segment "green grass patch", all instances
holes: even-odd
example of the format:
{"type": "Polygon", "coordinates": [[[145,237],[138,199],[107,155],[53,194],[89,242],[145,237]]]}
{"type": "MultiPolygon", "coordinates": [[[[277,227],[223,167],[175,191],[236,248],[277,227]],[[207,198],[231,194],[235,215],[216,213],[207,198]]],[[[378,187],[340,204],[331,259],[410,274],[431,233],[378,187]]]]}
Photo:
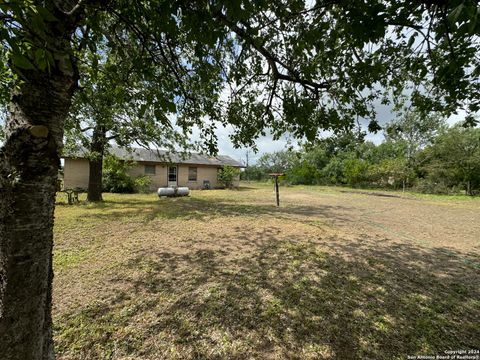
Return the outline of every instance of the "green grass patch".
{"type": "Polygon", "coordinates": [[[187,198],[159,199],[155,194],[127,195],[104,194],[105,202],[100,204],[63,205],[56,208],[54,269],[54,332],[57,359],[233,359],[256,358],[327,359],[404,359],[409,355],[439,354],[448,349],[472,349],[478,346],[480,310],[480,268],[470,265],[480,263],[474,225],[475,207],[446,207],[428,199],[408,200],[341,192],[337,189],[317,187],[285,187],[281,189],[281,206],[277,209],[271,186],[250,184],[241,190],[195,191],[187,198]]]}
{"type": "Polygon", "coordinates": [[[72,267],[78,264],[87,259],[89,255],[86,250],[78,249],[70,251],[65,251],[59,250],[61,251],[54,250],[53,259],[53,267],[56,271],[60,270],[64,270],[68,268],[72,267]]]}

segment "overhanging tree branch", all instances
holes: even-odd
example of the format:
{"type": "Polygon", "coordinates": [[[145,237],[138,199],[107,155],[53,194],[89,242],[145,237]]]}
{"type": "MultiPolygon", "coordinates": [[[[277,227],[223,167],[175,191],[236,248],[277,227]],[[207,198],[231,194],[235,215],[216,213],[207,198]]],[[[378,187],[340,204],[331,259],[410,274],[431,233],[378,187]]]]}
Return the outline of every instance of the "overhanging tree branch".
{"type": "Polygon", "coordinates": [[[248,44],[251,46],[265,58],[271,68],[274,79],[279,80],[283,80],[299,84],[306,88],[308,90],[317,93],[321,90],[328,90],[331,86],[334,80],[322,82],[317,82],[306,79],[300,76],[298,72],[290,66],[284,62],[262,45],[247,31],[228,19],[225,15],[220,12],[218,12],[213,16],[226,26],[248,44]],[[287,70],[288,74],[283,73],[279,70],[279,66],[287,70]]]}

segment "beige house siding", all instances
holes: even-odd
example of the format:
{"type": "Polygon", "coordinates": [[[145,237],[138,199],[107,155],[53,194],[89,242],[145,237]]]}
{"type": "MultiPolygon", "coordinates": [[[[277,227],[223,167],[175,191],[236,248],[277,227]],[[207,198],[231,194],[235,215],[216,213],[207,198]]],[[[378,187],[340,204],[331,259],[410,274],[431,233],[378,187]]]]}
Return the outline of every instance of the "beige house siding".
{"type": "MultiPolygon", "coordinates": [[[[211,188],[222,187],[217,178],[218,166],[195,165],[179,164],[177,167],[177,180],[178,186],[185,186],[191,189],[203,189],[204,180],[209,180],[211,188]],[[189,167],[197,167],[197,181],[188,181],[188,177],[189,167]]],[[[77,187],[88,188],[89,168],[89,162],[85,159],[70,159],[66,158],[64,165],[64,188],[73,188],[77,187]]],[[[155,191],[160,187],[166,187],[168,178],[168,165],[164,164],[148,162],[139,162],[127,172],[134,178],[147,175],[153,179],[149,190],[155,191]],[[145,165],[155,165],[155,174],[145,174],[145,165]]],[[[234,186],[239,186],[239,176],[234,182],[234,186]]]]}
{"type": "MultiPolygon", "coordinates": [[[[204,180],[209,180],[211,188],[222,187],[218,182],[217,177],[218,166],[192,165],[179,164],[171,166],[177,166],[177,185],[189,187],[191,189],[202,189],[204,180]],[[189,181],[188,179],[189,167],[197,167],[197,181],[189,181]]],[[[135,178],[136,177],[146,175],[152,177],[152,183],[150,187],[152,191],[157,189],[160,187],[166,187],[168,183],[168,165],[164,164],[140,162],[129,171],[129,175],[135,178]],[[151,175],[145,174],[145,165],[155,165],[155,175],[151,175]]],[[[235,186],[238,186],[240,180],[236,180],[235,186]]]]}
{"type": "MultiPolygon", "coordinates": [[[[204,180],[208,180],[212,188],[222,187],[217,178],[218,166],[194,165],[180,164],[171,166],[177,166],[177,185],[189,187],[191,189],[202,189],[204,180]],[[197,167],[197,181],[189,181],[188,179],[189,167],[197,167]]],[[[168,164],[163,164],[144,162],[139,162],[129,171],[129,175],[133,177],[137,177],[146,175],[152,177],[152,182],[150,188],[152,191],[156,190],[160,187],[166,187],[168,183],[168,164]],[[145,165],[155,165],[155,175],[145,174],[145,165]]],[[[234,183],[234,186],[239,186],[239,177],[234,183]]]]}
{"type": "Polygon", "coordinates": [[[217,175],[218,167],[216,166],[185,165],[178,165],[178,186],[185,186],[191,189],[202,189],[204,181],[207,180],[209,181],[212,188],[219,187],[217,179],[217,175]],[[188,177],[189,167],[197,167],[197,181],[188,181],[188,177]]]}
{"type": "Polygon", "coordinates": [[[88,188],[89,172],[89,161],[86,159],[71,159],[67,158],[64,162],[64,189],[73,188],[88,188]]]}
{"type": "Polygon", "coordinates": [[[128,171],[129,175],[134,178],[141,176],[147,176],[151,177],[152,181],[150,188],[151,191],[157,190],[158,187],[163,187],[167,186],[167,166],[163,164],[144,162],[140,162],[142,163],[138,163],[128,171]],[[155,165],[155,174],[145,174],[145,165],[155,165]]]}

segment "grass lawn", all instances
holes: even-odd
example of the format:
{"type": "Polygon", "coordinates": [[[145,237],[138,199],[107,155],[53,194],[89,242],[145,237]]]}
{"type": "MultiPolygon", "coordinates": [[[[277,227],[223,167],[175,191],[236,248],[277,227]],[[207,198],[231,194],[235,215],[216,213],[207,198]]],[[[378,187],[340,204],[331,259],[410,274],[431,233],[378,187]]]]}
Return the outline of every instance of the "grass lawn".
{"type": "Polygon", "coordinates": [[[105,195],[103,204],[56,205],[54,264],[54,326],[57,357],[61,359],[360,359],[404,359],[413,354],[442,354],[447,350],[480,348],[480,199],[431,197],[401,197],[323,187],[281,187],[281,208],[275,208],[273,188],[267,185],[246,184],[239,190],[193,191],[190,197],[158,199],[157,195],[105,195]]]}

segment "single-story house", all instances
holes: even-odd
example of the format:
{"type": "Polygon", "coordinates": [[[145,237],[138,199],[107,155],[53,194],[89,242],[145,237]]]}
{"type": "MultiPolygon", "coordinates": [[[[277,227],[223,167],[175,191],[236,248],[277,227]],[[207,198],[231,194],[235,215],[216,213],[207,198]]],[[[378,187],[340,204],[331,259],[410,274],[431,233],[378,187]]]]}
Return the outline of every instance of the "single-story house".
{"type": "MultiPolygon", "coordinates": [[[[218,180],[218,172],[221,167],[227,165],[238,168],[245,167],[242,163],[224,155],[210,156],[192,153],[185,159],[180,154],[172,153],[161,150],[152,150],[135,148],[130,151],[115,147],[108,149],[110,153],[123,160],[134,160],[134,165],[129,171],[129,175],[135,178],[146,175],[152,178],[151,187],[152,191],[160,187],[175,186],[186,186],[191,189],[216,188],[223,186],[218,180]]],[[[89,162],[83,149],[75,153],[64,156],[64,188],[88,188],[89,172],[89,162]]],[[[239,176],[234,182],[234,186],[239,186],[239,176]]]]}

